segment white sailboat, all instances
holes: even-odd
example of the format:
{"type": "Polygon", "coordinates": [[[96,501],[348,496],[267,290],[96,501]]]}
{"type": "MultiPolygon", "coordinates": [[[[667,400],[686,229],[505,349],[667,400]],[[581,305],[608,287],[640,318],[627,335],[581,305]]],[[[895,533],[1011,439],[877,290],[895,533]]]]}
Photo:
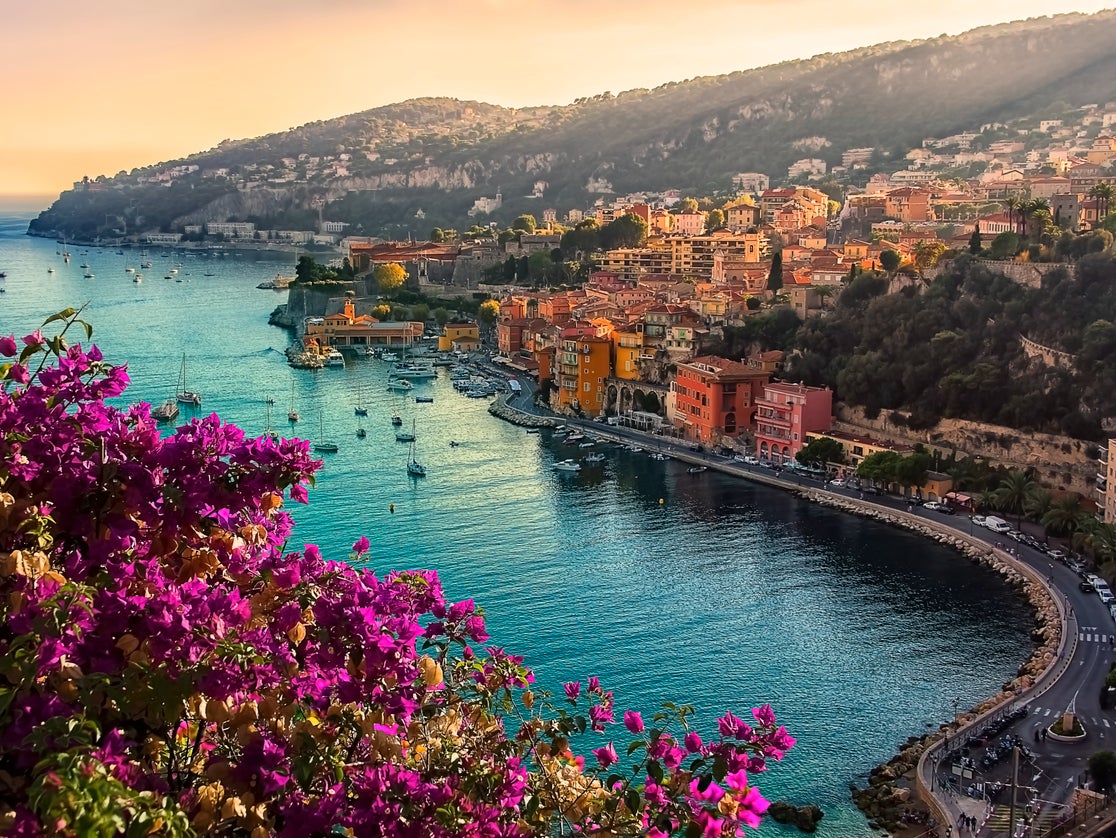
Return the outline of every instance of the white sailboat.
{"type": "Polygon", "coordinates": [[[296,408],[295,397],[295,386],[293,380],[292,383],[290,408],[288,412],[288,421],[292,423],[296,423],[300,421],[300,415],[296,408]]]}
{"type": "Polygon", "coordinates": [[[186,384],[186,355],[183,353],[181,370],[178,389],[176,393],[176,400],[180,403],[200,406],[201,402],[201,397],[198,392],[188,390],[186,384]]]}
{"type": "Polygon", "coordinates": [[[326,453],[336,453],[340,449],[336,442],[324,439],[324,423],[322,411],[320,409],[319,414],[319,440],[312,446],[314,451],[326,453]]]}
{"type": "Polygon", "coordinates": [[[266,409],[266,420],[264,436],[269,439],[276,442],[280,440],[280,434],[271,428],[270,421],[270,408],[272,401],[269,397],[265,403],[266,409]]]}
{"type": "Polygon", "coordinates": [[[368,416],[368,409],[363,405],[362,394],[362,389],[358,383],[357,403],[354,409],[354,414],[359,417],[368,416]]]}
{"type": "Polygon", "coordinates": [[[414,419],[412,425],[411,439],[410,441],[407,468],[408,475],[419,477],[426,476],[426,468],[417,462],[415,454],[416,437],[414,431],[414,419]]]}

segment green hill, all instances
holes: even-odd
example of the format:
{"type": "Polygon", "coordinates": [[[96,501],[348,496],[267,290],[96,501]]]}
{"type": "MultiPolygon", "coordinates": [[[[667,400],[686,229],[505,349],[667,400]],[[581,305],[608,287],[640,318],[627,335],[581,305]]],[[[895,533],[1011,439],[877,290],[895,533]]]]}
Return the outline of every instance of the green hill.
{"type": "Polygon", "coordinates": [[[93,236],[153,229],[174,230],[204,220],[255,220],[265,227],[308,229],[318,216],[347,221],[366,233],[463,225],[474,199],[501,190],[505,201],[497,220],[507,221],[522,211],[586,206],[602,194],[673,188],[700,195],[728,186],[734,172],[762,171],[779,180],[790,163],[801,157],[821,157],[833,166],[846,148],[873,146],[895,158],[928,136],[940,136],[994,122],[1061,114],[1072,106],[1116,100],[1116,11],[1065,15],[982,28],[954,37],[886,44],[731,74],[594,97],[563,106],[512,109],[447,99],[412,100],[255,139],[224,142],[214,149],[66,192],[30,228],[43,235],[93,236]],[[172,186],[144,181],[177,165],[198,166],[197,171],[177,177],[172,186]],[[537,181],[547,183],[543,199],[527,198],[537,181]]]}

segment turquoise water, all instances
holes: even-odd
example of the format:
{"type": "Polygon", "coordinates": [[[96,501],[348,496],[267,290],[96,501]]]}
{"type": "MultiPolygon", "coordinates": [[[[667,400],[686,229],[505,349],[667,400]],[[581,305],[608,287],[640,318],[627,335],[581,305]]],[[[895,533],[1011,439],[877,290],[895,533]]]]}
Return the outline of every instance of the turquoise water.
{"type": "MultiPolygon", "coordinates": [[[[267,325],[267,315],[286,294],[254,289],[258,282],[292,270],[290,261],[150,254],[155,264],[138,286],[123,269],[138,262],[138,252],[70,246],[72,263],[64,265],[53,241],[25,238],[26,217],[0,217],[0,269],[8,272],[0,299],[0,333],[25,334],[56,310],[86,302],[97,342],[110,360],[129,362],[131,400],[160,402],[175,392],[183,352],[188,355],[189,387],[203,393],[203,408],[258,434],[268,424],[266,397],[272,397],[271,425],[285,433],[292,394],[303,419],[294,431],[316,440],[320,424],[341,450],[326,459],[308,508],[297,508],[297,541],[319,543],[328,557],[342,558],[361,533],[371,540],[374,568],[434,567],[442,574],[450,598],[474,597],[486,610],[494,643],[526,656],[544,687],[595,673],[616,693],[619,707],[649,710],[666,699],[696,704],[703,719],[770,701],[799,744],[761,785],[767,797],[819,803],[826,815],[817,834],[845,838],[870,833],[846,790],[905,739],[950,716],[954,698],[967,706],[995,692],[1029,654],[1030,615],[995,576],[913,535],[804,503],[787,494],[712,473],[691,477],[682,465],[607,447],[607,461],[573,476],[552,471],[553,461],[581,454],[544,435],[529,435],[486,414],[487,401],[459,397],[444,378],[415,388],[434,404],[391,398],[382,361],[360,358],[343,370],[293,371],[281,355],[288,333],[267,325]],[[429,469],[424,480],[406,476],[407,445],[396,442],[388,419],[394,406],[418,432],[417,456],[429,469]],[[365,440],[355,438],[357,394],[370,407],[365,440]],[[177,263],[182,283],[162,278],[177,263]],[[84,280],[81,262],[88,261],[97,278],[84,280]]],[[[784,828],[766,823],[760,834],[780,835],[784,828]]]]}

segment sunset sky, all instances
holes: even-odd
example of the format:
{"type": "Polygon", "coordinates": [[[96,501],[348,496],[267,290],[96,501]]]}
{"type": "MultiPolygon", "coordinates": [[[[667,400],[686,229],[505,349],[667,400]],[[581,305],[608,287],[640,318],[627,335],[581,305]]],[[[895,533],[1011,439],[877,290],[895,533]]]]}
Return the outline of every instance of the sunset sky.
{"type": "Polygon", "coordinates": [[[0,134],[0,195],[53,196],[77,179],[172,159],[211,147],[223,139],[254,136],[418,96],[450,96],[512,106],[567,103],[575,98],[722,73],[885,41],[955,34],[976,26],[1071,11],[1092,12],[1113,6],[1113,0],[919,0],[700,0],[687,4],[669,0],[567,0],[542,6],[504,0],[196,0],[189,4],[152,0],[38,0],[26,3],[3,0],[0,33],[5,78],[0,90],[4,127],[0,134]]]}

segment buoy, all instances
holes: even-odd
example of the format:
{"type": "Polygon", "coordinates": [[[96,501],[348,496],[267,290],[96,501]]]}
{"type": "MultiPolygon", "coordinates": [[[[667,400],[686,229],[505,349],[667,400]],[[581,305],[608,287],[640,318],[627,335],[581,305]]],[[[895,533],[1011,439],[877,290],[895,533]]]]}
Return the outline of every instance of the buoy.
{"type": "Polygon", "coordinates": [[[661,498],[659,500],[659,505],[664,505],[664,500],[665,499],[661,498]]]}
{"type": "Polygon", "coordinates": [[[393,514],[395,510],[394,503],[390,503],[392,504],[389,504],[389,512],[393,514]]]}

